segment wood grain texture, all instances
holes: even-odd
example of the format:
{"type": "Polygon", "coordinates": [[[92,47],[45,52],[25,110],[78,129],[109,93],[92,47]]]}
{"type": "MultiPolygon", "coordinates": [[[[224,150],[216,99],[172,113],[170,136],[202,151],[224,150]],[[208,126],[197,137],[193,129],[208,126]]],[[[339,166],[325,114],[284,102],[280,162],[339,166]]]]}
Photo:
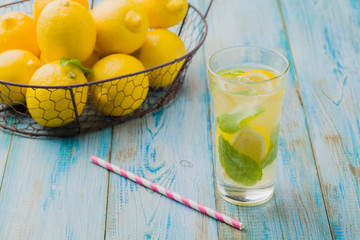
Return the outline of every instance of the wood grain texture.
{"type": "MultiPolygon", "coordinates": [[[[291,72],[283,109],[278,161],[275,195],[268,203],[257,207],[236,207],[223,201],[217,194],[217,202],[218,210],[227,213],[237,213],[237,218],[245,223],[247,231],[240,232],[219,223],[220,235],[221,239],[230,239],[235,237],[245,239],[331,239],[330,231],[320,189],[303,111],[295,88],[296,84],[293,68],[291,72]]],[[[219,1],[215,2],[208,18],[210,29],[206,45],[205,55],[208,60],[211,53],[225,47],[237,45],[250,45],[267,47],[281,51],[290,58],[289,46],[282,20],[280,9],[277,1],[260,0],[250,1],[219,1]]],[[[212,132],[214,136],[214,125],[212,104],[210,110],[212,132]]],[[[213,155],[215,156],[215,141],[213,137],[213,155]]]]}
{"type": "Polygon", "coordinates": [[[1,189],[3,177],[4,172],[5,172],[8,156],[8,152],[9,148],[12,138],[12,134],[7,132],[2,131],[2,128],[0,131],[0,195],[1,193],[1,189]]]}
{"type": "MultiPolygon", "coordinates": [[[[117,165],[211,208],[215,208],[212,166],[210,145],[208,132],[209,128],[206,98],[206,89],[204,83],[205,75],[204,68],[201,64],[201,53],[194,60],[189,70],[189,76],[175,101],[165,108],[157,112],[147,115],[143,118],[132,121],[114,128],[111,162],[117,165]]],[[[217,226],[215,220],[129,181],[111,173],[110,182],[106,235],[106,239],[217,239],[217,226]]]]}
{"type": "Polygon", "coordinates": [[[104,236],[106,192],[107,188],[107,174],[89,161],[91,154],[102,156],[106,159],[110,144],[110,130],[107,130],[74,138],[54,139],[33,139],[14,136],[9,155],[6,171],[0,196],[0,239],[100,239],[104,236]]]}
{"type": "MultiPolygon", "coordinates": [[[[34,139],[17,136],[13,137],[7,157],[7,150],[9,146],[9,135],[1,133],[0,153],[2,157],[0,163],[1,176],[6,158],[7,159],[6,170],[3,177],[0,192],[0,239],[101,239],[104,235],[106,194],[107,186],[107,176],[102,174],[99,168],[90,163],[90,156],[94,154],[105,155],[110,145],[110,129],[103,131],[74,138],[54,139],[34,139]]],[[[21,11],[31,15],[32,1],[1,9],[0,15],[5,11],[21,11]]]]}
{"type": "MultiPolygon", "coordinates": [[[[175,101],[168,107],[139,119],[105,130],[72,138],[56,139],[31,139],[0,132],[0,239],[234,239],[329,239],[333,237],[340,239],[359,239],[360,211],[360,119],[359,95],[360,81],[360,5],[359,1],[313,0],[308,1],[294,0],[216,0],[208,18],[210,31],[204,47],[197,54],[190,67],[185,84],[175,101]],[[238,207],[223,201],[215,191],[212,158],[215,152],[213,108],[207,86],[206,61],[214,51],[231,45],[256,45],[275,49],[294,59],[296,70],[292,69],[286,95],[281,128],[275,197],[265,204],[257,207],[238,207]],[[90,155],[95,155],[208,206],[244,222],[247,230],[242,232],[201,214],[90,163],[90,155]]],[[[13,6],[6,10],[31,12],[31,3],[13,6]]],[[[210,0],[190,1],[204,11],[210,0]]],[[[95,5],[102,0],[95,0],[95,5]]]]}
{"type": "MultiPolygon", "coordinates": [[[[111,140],[111,129],[102,131],[73,138],[55,139],[33,139],[14,135],[7,159],[7,165],[0,191],[0,239],[102,239],[104,235],[106,212],[107,185],[108,175],[103,173],[99,168],[90,162],[90,155],[100,155],[107,159],[111,140]]],[[[0,162],[1,175],[6,157],[7,148],[9,148],[8,139],[5,134],[1,133],[0,154],[5,153],[0,162]]],[[[27,3],[6,8],[6,11],[22,11],[31,15],[32,1],[27,3]]]]}
{"type": "MultiPolygon", "coordinates": [[[[186,81],[175,101],[165,108],[139,119],[114,127],[111,162],[163,186],[214,209],[215,207],[211,155],[208,133],[209,124],[207,118],[206,90],[202,84],[202,79],[206,78],[200,53],[198,54],[190,67],[186,81]]],[[[116,175],[111,173],[108,203],[106,234],[106,239],[217,239],[217,232],[216,221],[204,215],[116,175]]]]}
{"type": "MultiPolygon", "coordinates": [[[[12,140],[12,137],[13,133],[9,131],[4,130],[0,127],[0,194],[2,193],[1,192],[3,176],[5,172],[7,164],[8,155],[10,144],[12,140]]],[[[6,7],[1,7],[0,10],[0,16],[8,12],[15,11],[21,11],[27,13],[29,13],[31,8],[30,5],[32,5],[28,3],[26,4],[22,4],[14,5],[6,7]]],[[[7,4],[12,3],[15,1],[8,0],[4,0],[0,2],[0,5],[4,5],[7,4]]]]}
{"type": "MultiPolygon", "coordinates": [[[[4,172],[6,167],[8,155],[9,146],[11,142],[12,136],[12,132],[3,130],[4,129],[0,128],[0,195],[1,193],[1,189],[3,177],[4,172]]],[[[8,12],[15,11],[20,11],[31,15],[31,14],[32,9],[30,1],[29,3],[19,4],[13,5],[6,7],[1,7],[0,10],[0,16],[8,12]]],[[[0,2],[0,6],[7,4],[14,3],[14,0],[1,0],[0,2]]]]}
{"type": "Polygon", "coordinates": [[[293,1],[283,0],[282,4],[292,51],[299,80],[299,87],[306,112],[315,157],[325,201],[333,232],[334,238],[355,239],[360,239],[360,190],[359,186],[360,178],[360,106],[359,102],[360,84],[360,23],[359,19],[360,13],[360,2],[347,0],[341,1],[303,1],[297,0],[293,1]]]}

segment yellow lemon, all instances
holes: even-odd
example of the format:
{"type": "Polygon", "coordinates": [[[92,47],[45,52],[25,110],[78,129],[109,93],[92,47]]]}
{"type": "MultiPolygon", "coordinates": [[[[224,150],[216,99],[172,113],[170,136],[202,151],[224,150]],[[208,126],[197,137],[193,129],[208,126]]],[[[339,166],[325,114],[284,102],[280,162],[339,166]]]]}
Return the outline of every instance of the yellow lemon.
{"type": "MultiPolygon", "coordinates": [[[[27,51],[23,50],[10,50],[4,52],[0,54],[0,80],[12,83],[27,84],[30,80],[34,72],[41,66],[41,62],[31,53],[27,51]]],[[[26,88],[22,88],[14,86],[4,84],[0,83],[0,103],[6,103],[11,105],[15,105],[20,104],[25,102],[26,88]]]]}
{"type": "Polygon", "coordinates": [[[269,152],[270,146],[270,138],[266,131],[262,128],[258,126],[254,126],[249,124],[239,130],[236,134],[231,141],[232,146],[238,151],[243,154],[253,159],[259,164],[266,158],[269,152]]]}
{"type": "Polygon", "coordinates": [[[99,61],[100,57],[99,52],[98,54],[95,50],[86,60],[82,62],[82,66],[89,68],[92,68],[94,64],[98,61],[99,61]]]}
{"type": "MultiPolygon", "coordinates": [[[[85,61],[81,62],[82,66],[86,67],[87,68],[91,68],[100,58],[100,56],[95,50],[85,61]]],[[[47,60],[41,52],[40,57],[40,61],[43,63],[48,63],[51,62],[47,60]]]]}
{"type": "Polygon", "coordinates": [[[39,46],[44,57],[49,61],[56,61],[64,57],[70,59],[78,59],[82,61],[86,60],[92,53],[94,49],[96,38],[96,34],[95,23],[89,11],[80,4],[72,0],[57,0],[48,4],[41,13],[37,25],[37,35],[39,46]]]}
{"type": "Polygon", "coordinates": [[[37,58],[40,52],[36,36],[36,22],[31,18],[25,14],[20,12],[10,12],[0,16],[0,53],[7,50],[16,49],[20,49],[27,50],[33,53],[37,58]]]}
{"type": "Polygon", "coordinates": [[[246,72],[245,72],[239,75],[245,77],[252,81],[256,82],[263,81],[277,77],[274,74],[268,71],[264,70],[251,70],[246,72]]]}
{"type": "MultiPolygon", "coordinates": [[[[276,75],[268,71],[264,70],[252,70],[243,73],[239,76],[243,76],[245,77],[251,81],[256,82],[261,82],[267,80],[272,79],[276,77],[276,75]]],[[[276,91],[276,93],[272,95],[270,99],[275,100],[275,99],[282,100],[284,96],[284,92],[285,92],[283,88],[278,89],[278,88],[281,84],[281,79],[277,80],[273,80],[268,82],[261,83],[261,87],[268,92],[272,92],[276,91]]]]}
{"type": "Polygon", "coordinates": [[[44,56],[41,52],[40,54],[40,58],[39,58],[42,63],[45,64],[50,62],[44,57],[44,56]]]}
{"type": "MultiPolygon", "coordinates": [[[[143,102],[147,96],[149,84],[148,77],[144,74],[138,74],[138,75],[111,81],[90,86],[89,100],[95,108],[106,115],[119,116],[127,115],[137,109],[143,102]]],[[[92,68],[94,72],[89,77],[89,82],[92,82],[116,77],[123,75],[145,70],[145,69],[141,62],[135,58],[131,56],[123,54],[114,54],[106,57],[97,62],[92,68]]]]}
{"type": "MultiPolygon", "coordinates": [[[[87,68],[91,68],[100,58],[99,54],[95,51],[86,59],[86,60],[81,63],[82,65],[83,66],[87,68]]],[[[40,61],[45,64],[51,62],[47,60],[41,52],[40,57],[40,61]]]]}
{"type": "Polygon", "coordinates": [[[144,8],[148,16],[149,20],[149,24],[150,28],[168,28],[177,24],[183,20],[186,14],[188,7],[187,0],[134,0],[137,2],[144,8]]]}
{"type": "Polygon", "coordinates": [[[218,140],[220,135],[222,135],[224,139],[230,143],[231,143],[232,140],[236,134],[237,133],[228,133],[224,132],[218,127],[216,127],[216,143],[217,145],[215,146],[218,146],[218,140]]]}
{"type": "MultiPolygon", "coordinates": [[[[47,127],[60,127],[68,124],[72,122],[76,119],[75,108],[79,116],[80,116],[86,104],[88,92],[88,86],[72,88],[73,92],[74,100],[76,107],[73,104],[71,91],[67,89],[35,88],[28,88],[26,95],[27,105],[30,114],[36,122],[47,127]]],[[[78,84],[82,84],[88,81],[81,70],[72,64],[68,64],[62,67],[58,62],[52,62],[42,66],[35,72],[30,81],[29,84],[43,86],[56,86],[78,84]]]]}
{"type": "MultiPolygon", "coordinates": [[[[186,54],[186,48],[184,44],[180,38],[174,33],[168,30],[164,29],[157,29],[149,32],[143,45],[140,49],[139,58],[146,68],[149,68],[157,66],[176,59],[186,54]]],[[[166,67],[152,71],[151,75],[149,76],[150,80],[150,85],[154,88],[159,87],[163,87],[167,86],[173,82],[178,72],[182,66],[184,62],[184,60],[181,61],[166,67]]]]}
{"type": "MultiPolygon", "coordinates": [[[[40,14],[47,4],[54,1],[55,0],[35,0],[35,1],[33,5],[33,16],[36,22],[40,15],[40,14]]],[[[73,0],[81,4],[87,9],[89,9],[89,5],[88,0],[73,0]]]]}
{"type": "Polygon", "coordinates": [[[126,0],[111,0],[102,2],[94,8],[91,12],[96,24],[97,37],[96,46],[96,51],[102,54],[123,53],[129,54],[139,49],[144,42],[148,31],[148,20],[145,11],[139,5],[132,1],[126,0]]]}

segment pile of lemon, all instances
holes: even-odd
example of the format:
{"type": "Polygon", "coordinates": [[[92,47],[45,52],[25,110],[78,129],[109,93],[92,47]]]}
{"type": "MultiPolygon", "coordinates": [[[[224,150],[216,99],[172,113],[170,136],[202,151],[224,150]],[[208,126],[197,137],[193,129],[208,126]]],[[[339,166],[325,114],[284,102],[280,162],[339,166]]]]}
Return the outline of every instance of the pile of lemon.
{"type": "Polygon", "coordinates": [[[187,0],[111,0],[103,1],[90,11],[88,0],[35,0],[32,18],[22,12],[10,12],[0,16],[0,80],[8,82],[41,86],[50,86],[50,88],[23,88],[4,84],[0,84],[0,103],[14,105],[26,103],[30,114],[39,124],[48,127],[58,127],[63,126],[75,120],[75,111],[79,116],[83,111],[85,106],[88,101],[99,111],[104,114],[114,116],[123,116],[132,112],[144,102],[150,86],[154,88],[165,87],[172,83],[183,62],[168,68],[166,72],[155,70],[148,74],[143,73],[130,77],[88,86],[83,85],[72,89],[56,88],[58,86],[87,83],[116,77],[144,70],[173,60],[186,54],[185,45],[177,35],[166,29],[181,22],[185,16],[188,8],[187,0]],[[75,102],[77,107],[73,106],[72,98],[75,102]],[[156,77],[161,74],[161,78],[156,77]]]}

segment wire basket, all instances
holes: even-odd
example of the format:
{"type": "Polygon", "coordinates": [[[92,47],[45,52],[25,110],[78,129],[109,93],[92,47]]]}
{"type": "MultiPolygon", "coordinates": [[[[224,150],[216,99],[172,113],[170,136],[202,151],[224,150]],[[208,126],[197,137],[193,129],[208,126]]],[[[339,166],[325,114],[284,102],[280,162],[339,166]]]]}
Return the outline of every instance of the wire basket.
{"type": "MultiPolygon", "coordinates": [[[[89,82],[84,84],[60,86],[39,86],[11,83],[0,80],[0,127],[17,133],[21,135],[58,137],[73,136],[82,133],[94,131],[125,122],[143,116],[148,113],[157,110],[171,102],[176,96],[183,84],[186,72],[193,56],[204,42],[207,34],[207,26],[205,18],[211,6],[211,1],[204,17],[197,9],[190,4],[186,16],[182,22],[170,29],[180,37],[186,46],[187,54],[170,62],[139,72],[94,82],[89,82]],[[112,91],[113,99],[122,99],[122,103],[108,99],[109,103],[113,102],[115,108],[120,107],[125,115],[118,117],[107,115],[98,110],[102,106],[100,102],[89,101],[97,88],[101,89],[104,85],[112,91]],[[30,101],[38,101],[38,107],[36,116],[51,125],[51,121],[62,121],[65,126],[53,128],[40,125],[31,117],[26,103],[30,101]],[[143,88],[141,78],[151,77],[160,83],[170,78],[175,78],[171,84],[162,88],[143,88]],[[61,93],[64,97],[55,101],[50,99],[44,100],[37,95],[40,91],[42,96],[49,96],[61,93]],[[45,117],[50,111],[63,111],[67,114],[60,114],[55,120],[45,117]],[[118,81],[126,81],[126,91],[117,89],[118,81]],[[25,94],[29,89],[36,90],[34,95],[26,98],[25,94]],[[61,101],[62,106],[66,105],[66,109],[59,110],[56,104],[61,101]],[[146,98],[143,103],[141,99],[147,92],[146,98]],[[133,98],[138,95],[139,99],[133,98]]],[[[30,14],[33,1],[27,0],[14,2],[10,1],[0,4],[0,15],[12,11],[20,11],[30,14]]]]}

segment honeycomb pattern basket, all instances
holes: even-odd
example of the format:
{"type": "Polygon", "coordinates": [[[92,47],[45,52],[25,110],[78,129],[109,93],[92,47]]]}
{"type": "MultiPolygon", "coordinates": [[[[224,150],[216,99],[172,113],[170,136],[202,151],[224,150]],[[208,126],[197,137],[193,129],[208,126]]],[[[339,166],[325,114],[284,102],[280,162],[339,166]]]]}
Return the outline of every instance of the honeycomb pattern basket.
{"type": "MultiPolygon", "coordinates": [[[[157,110],[166,105],[175,98],[183,83],[187,69],[194,55],[203,43],[207,34],[207,26],[205,18],[211,6],[211,0],[204,17],[196,8],[189,4],[189,8],[184,20],[176,26],[170,29],[182,39],[187,49],[187,54],[168,63],[139,72],[121,76],[115,78],[75,85],[57,86],[35,86],[11,83],[0,80],[0,127],[7,130],[15,132],[21,135],[57,137],[73,136],[82,133],[99,130],[113,125],[122,123],[143,116],[148,113],[157,110]],[[30,115],[26,103],[20,102],[12,102],[12,99],[24,99],[30,102],[29,95],[27,100],[25,94],[28,89],[32,89],[37,90],[32,92],[41,92],[48,95],[60,93],[65,97],[59,101],[68,106],[66,116],[72,116],[71,119],[60,119],[65,123],[72,122],[62,127],[52,128],[43,126],[37,123],[30,115]],[[125,95],[124,90],[118,90],[116,86],[119,81],[126,81],[126,88],[132,91],[137,91],[137,96],[145,95],[148,89],[147,97],[144,102],[138,107],[140,99],[132,99],[133,105],[129,106],[128,102],[122,102],[121,108],[126,112],[133,111],[129,114],[118,117],[114,117],[103,114],[92,106],[96,105],[100,106],[101,104],[94,102],[90,104],[88,99],[93,99],[89,90],[92,89],[100,88],[104,85],[110,86],[112,93],[123,99],[133,98],[133,95],[125,95]],[[159,82],[166,81],[166,78],[172,77],[176,79],[169,86],[162,88],[153,88],[145,89],[141,85],[143,77],[153,77],[159,82]],[[77,109],[84,109],[81,113],[77,109]],[[82,96],[84,94],[90,95],[86,97],[82,96]]],[[[33,0],[14,1],[6,0],[0,4],[0,15],[12,11],[20,11],[31,15],[31,12],[33,0]]],[[[39,111],[43,113],[42,117],[50,110],[56,110],[56,102],[48,99],[43,102],[34,93],[32,101],[38,101],[41,109],[37,109],[39,116],[39,111]]],[[[51,121],[47,116],[46,121],[51,121]]],[[[119,107],[114,103],[114,107],[119,107]]]]}

